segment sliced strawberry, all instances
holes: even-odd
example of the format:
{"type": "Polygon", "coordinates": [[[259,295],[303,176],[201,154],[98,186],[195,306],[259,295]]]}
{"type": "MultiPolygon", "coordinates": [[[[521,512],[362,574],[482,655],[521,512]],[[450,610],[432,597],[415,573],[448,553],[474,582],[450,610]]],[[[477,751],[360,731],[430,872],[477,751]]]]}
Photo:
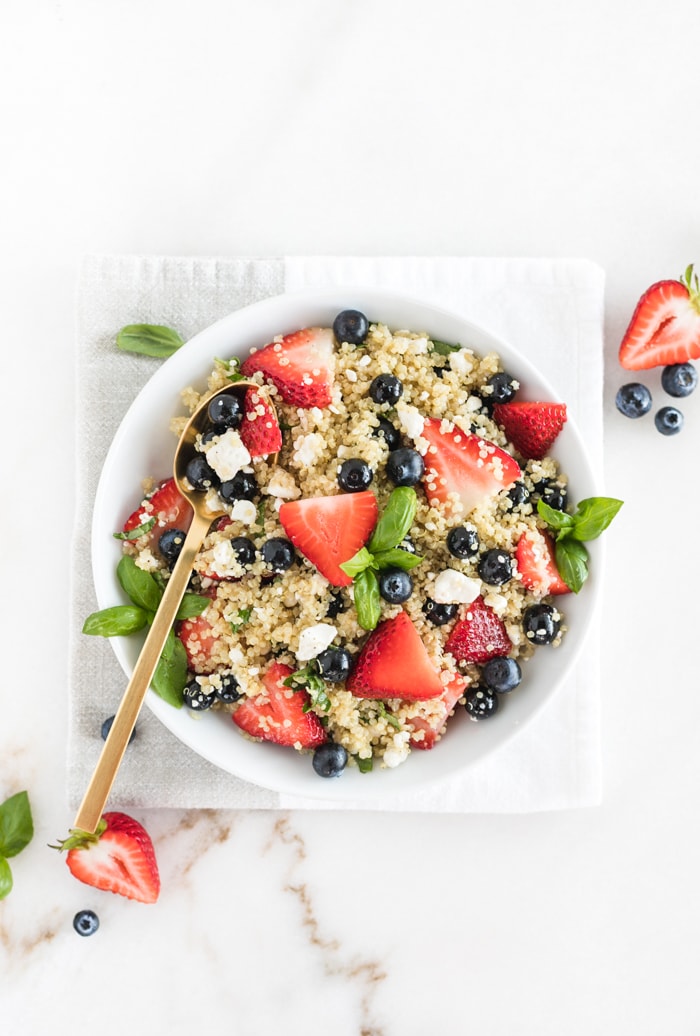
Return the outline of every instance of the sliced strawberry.
{"type": "Polygon", "coordinates": [[[504,404],[494,404],[493,415],[496,422],[502,426],[506,435],[517,451],[526,459],[541,459],[545,457],[561,431],[567,419],[566,405],[561,403],[520,401],[504,404]]]}
{"type": "Polygon", "coordinates": [[[552,538],[548,533],[535,529],[530,529],[522,534],[516,547],[515,554],[516,566],[524,585],[539,596],[568,594],[571,590],[562,579],[557,568],[552,538]]]}
{"type": "MultiPolygon", "coordinates": [[[[201,614],[179,622],[176,627],[176,633],[185,648],[189,671],[198,675],[212,674],[220,665],[223,659],[216,657],[219,641],[205,611],[201,614]]],[[[212,590],[201,590],[200,594],[213,598],[216,592],[212,590]]]]}
{"type": "Polygon", "coordinates": [[[131,532],[155,517],[155,522],[148,534],[148,545],[152,551],[157,550],[160,537],[167,529],[178,529],[185,532],[189,529],[192,519],[192,508],[188,501],[181,495],[173,478],[169,478],[159,484],[155,491],[141,503],[140,507],[130,515],[123,527],[124,532],[131,532]]]}
{"type": "Polygon", "coordinates": [[[72,874],[83,883],[145,903],[152,903],[157,900],[160,889],[160,878],[153,844],[148,834],[141,824],[125,814],[118,812],[109,812],[104,814],[94,835],[78,831],[72,831],[68,839],[58,845],[59,849],[67,851],[66,862],[72,874]]]}
{"type": "Polygon", "coordinates": [[[418,633],[406,612],[401,611],[395,617],[382,621],[369,636],[360,653],[345,686],[356,697],[373,699],[392,698],[415,701],[440,697],[445,689],[418,633]]]}
{"type": "Polygon", "coordinates": [[[335,365],[335,342],[332,329],[314,327],[296,331],[255,351],[241,364],[241,372],[246,378],[259,371],[276,386],[284,402],[300,408],[323,407],[330,405],[335,365]]]}
{"type": "Polygon", "coordinates": [[[467,606],[465,612],[453,629],[445,645],[445,651],[452,654],[456,660],[483,664],[491,658],[509,654],[513,646],[503,622],[480,596],[467,606]]]}
{"type": "Polygon", "coordinates": [[[690,266],[681,281],[666,280],[653,284],[640,298],[621,343],[619,353],[619,362],[625,369],[638,370],[681,363],[700,357],[700,294],[697,277],[690,266]]]}
{"type": "Polygon", "coordinates": [[[476,435],[467,433],[437,419],[427,419],[421,434],[430,445],[424,459],[426,468],[423,484],[430,503],[434,506],[443,505],[454,506],[455,502],[451,494],[456,494],[465,515],[485,500],[506,488],[522,475],[520,467],[511,455],[494,444],[476,435]]]}
{"type": "Polygon", "coordinates": [[[370,538],[378,517],[378,508],[376,498],[370,490],[325,497],[315,497],[286,502],[280,507],[279,518],[289,538],[301,553],[335,586],[349,586],[353,581],[339,566],[350,559],[370,538]]]}
{"type": "Polygon", "coordinates": [[[244,412],[243,419],[240,429],[240,437],[252,458],[277,453],[282,447],[282,434],[276,414],[269,400],[261,393],[255,389],[249,388],[246,393],[244,400],[244,412]]]}
{"type": "Polygon", "coordinates": [[[315,748],[326,740],[326,733],[317,715],[311,711],[304,712],[304,706],[309,704],[309,696],[305,690],[294,691],[284,685],[284,679],[293,673],[292,667],[279,663],[273,663],[263,676],[264,692],[253,698],[243,699],[232,715],[233,722],[250,736],[281,745],[308,749],[315,748]]]}
{"type": "Polygon", "coordinates": [[[460,676],[456,676],[445,687],[439,700],[440,710],[438,714],[428,719],[419,716],[410,718],[410,722],[414,729],[414,733],[411,737],[410,742],[412,747],[425,750],[432,749],[442,735],[446,723],[457,702],[464,692],[467,685],[466,681],[460,676]]]}

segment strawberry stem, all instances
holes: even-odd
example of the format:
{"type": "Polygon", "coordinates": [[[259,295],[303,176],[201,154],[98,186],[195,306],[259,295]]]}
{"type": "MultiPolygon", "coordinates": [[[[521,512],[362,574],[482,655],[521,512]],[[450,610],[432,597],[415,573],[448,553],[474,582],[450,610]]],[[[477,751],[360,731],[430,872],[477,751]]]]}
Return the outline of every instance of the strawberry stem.
{"type": "Polygon", "coordinates": [[[67,839],[60,841],[54,845],[48,847],[60,851],[69,851],[75,849],[82,849],[89,848],[89,846],[97,843],[106,829],[107,825],[105,820],[101,819],[94,834],[77,828],[69,829],[69,835],[67,839]]]}
{"type": "Polygon", "coordinates": [[[698,312],[700,312],[700,282],[698,278],[698,274],[694,271],[694,265],[690,264],[686,269],[680,279],[681,283],[687,288],[689,295],[689,301],[698,312]]]}

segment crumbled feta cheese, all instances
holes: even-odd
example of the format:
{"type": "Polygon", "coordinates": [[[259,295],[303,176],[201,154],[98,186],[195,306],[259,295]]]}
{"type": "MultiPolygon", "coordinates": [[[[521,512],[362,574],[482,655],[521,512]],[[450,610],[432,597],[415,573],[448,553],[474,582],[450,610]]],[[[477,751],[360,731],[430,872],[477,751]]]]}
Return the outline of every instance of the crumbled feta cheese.
{"type": "Polygon", "coordinates": [[[425,422],[423,417],[415,407],[404,404],[398,404],[396,409],[398,418],[401,425],[406,434],[413,439],[418,439],[422,434],[425,422]]]}
{"type": "Polygon", "coordinates": [[[246,465],[250,463],[251,457],[249,452],[243,443],[237,431],[229,427],[223,434],[212,439],[205,449],[207,461],[222,481],[229,481],[246,465]]]}
{"type": "Polygon", "coordinates": [[[291,500],[296,499],[301,496],[301,492],[298,488],[292,475],[284,469],[278,467],[274,471],[264,491],[270,495],[280,499],[291,500]]]}
{"type": "Polygon", "coordinates": [[[507,599],[504,595],[494,592],[490,592],[484,596],[484,603],[493,610],[496,614],[500,616],[504,614],[507,608],[508,603],[507,599]]]}
{"type": "Polygon", "coordinates": [[[294,443],[295,448],[294,459],[299,465],[306,466],[312,465],[317,458],[322,452],[325,447],[325,441],[319,433],[311,433],[297,438],[294,443]]]}
{"type": "Polygon", "coordinates": [[[478,597],[481,589],[481,580],[469,577],[464,574],[453,569],[445,569],[436,579],[433,587],[432,598],[438,603],[471,603],[478,597]]]}
{"type": "Polygon", "coordinates": [[[330,624],[320,623],[302,630],[299,639],[299,644],[296,655],[298,661],[308,661],[317,656],[330,645],[337,635],[337,628],[330,624]]]}
{"type": "Polygon", "coordinates": [[[451,370],[460,375],[465,376],[470,373],[473,365],[473,355],[469,350],[461,349],[461,350],[450,353],[448,362],[451,370]]]}
{"type": "Polygon", "coordinates": [[[251,525],[256,521],[257,511],[255,504],[251,501],[241,499],[236,501],[233,506],[231,512],[231,516],[235,521],[239,521],[247,525],[251,525]]]}

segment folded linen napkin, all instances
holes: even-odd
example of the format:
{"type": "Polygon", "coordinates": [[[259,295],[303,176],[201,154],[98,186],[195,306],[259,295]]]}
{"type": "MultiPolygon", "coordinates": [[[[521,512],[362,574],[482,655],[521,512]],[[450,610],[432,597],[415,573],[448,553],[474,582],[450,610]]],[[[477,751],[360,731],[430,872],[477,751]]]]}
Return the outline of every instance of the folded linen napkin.
{"type": "MultiPolygon", "coordinates": [[[[104,640],[80,635],[83,619],[96,608],[89,557],[91,511],[103,459],[124,412],[161,361],[116,351],[115,334],[125,323],[158,323],[175,327],[186,339],[233,310],[288,289],[370,285],[407,294],[455,310],[513,344],[542,369],[570,403],[598,468],[602,465],[602,364],[603,270],[584,260],[371,257],[205,258],[90,256],[85,259],[79,276],[77,328],[77,504],[72,556],[70,727],[68,753],[68,798],[72,807],[79,804],[101,749],[100,727],[104,718],[115,711],[125,686],[123,673],[104,640]]],[[[441,812],[521,812],[595,805],[601,798],[598,633],[594,629],[567,685],[518,736],[449,784],[381,803],[383,809],[441,812]]],[[[269,791],[222,772],[180,743],[145,707],[138,721],[138,736],[125,756],[110,798],[110,807],[372,809],[372,802],[330,804],[269,791]]]]}

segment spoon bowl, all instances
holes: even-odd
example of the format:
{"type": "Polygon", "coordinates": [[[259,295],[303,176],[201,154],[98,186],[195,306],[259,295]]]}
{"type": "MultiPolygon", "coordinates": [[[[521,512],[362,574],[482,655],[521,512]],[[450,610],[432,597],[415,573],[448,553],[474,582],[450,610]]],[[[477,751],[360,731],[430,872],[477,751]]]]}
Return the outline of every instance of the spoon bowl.
{"type": "MultiPolygon", "coordinates": [[[[179,491],[192,507],[192,519],[180,552],[165,586],[163,595],[125,691],[73,825],[75,829],[91,833],[96,831],[121,761],[189,581],[195,558],[214,520],[226,514],[220,500],[216,500],[209,491],[195,489],[187,477],[187,466],[196,454],[197,437],[214,426],[208,415],[209,406],[214,398],[224,395],[236,395],[243,401],[247,389],[254,388],[275,409],[266,392],[253,382],[241,380],[207,396],[190,417],[178,441],[173,464],[173,475],[179,491]]],[[[270,458],[273,464],[277,458],[274,453],[270,458]]]]}

